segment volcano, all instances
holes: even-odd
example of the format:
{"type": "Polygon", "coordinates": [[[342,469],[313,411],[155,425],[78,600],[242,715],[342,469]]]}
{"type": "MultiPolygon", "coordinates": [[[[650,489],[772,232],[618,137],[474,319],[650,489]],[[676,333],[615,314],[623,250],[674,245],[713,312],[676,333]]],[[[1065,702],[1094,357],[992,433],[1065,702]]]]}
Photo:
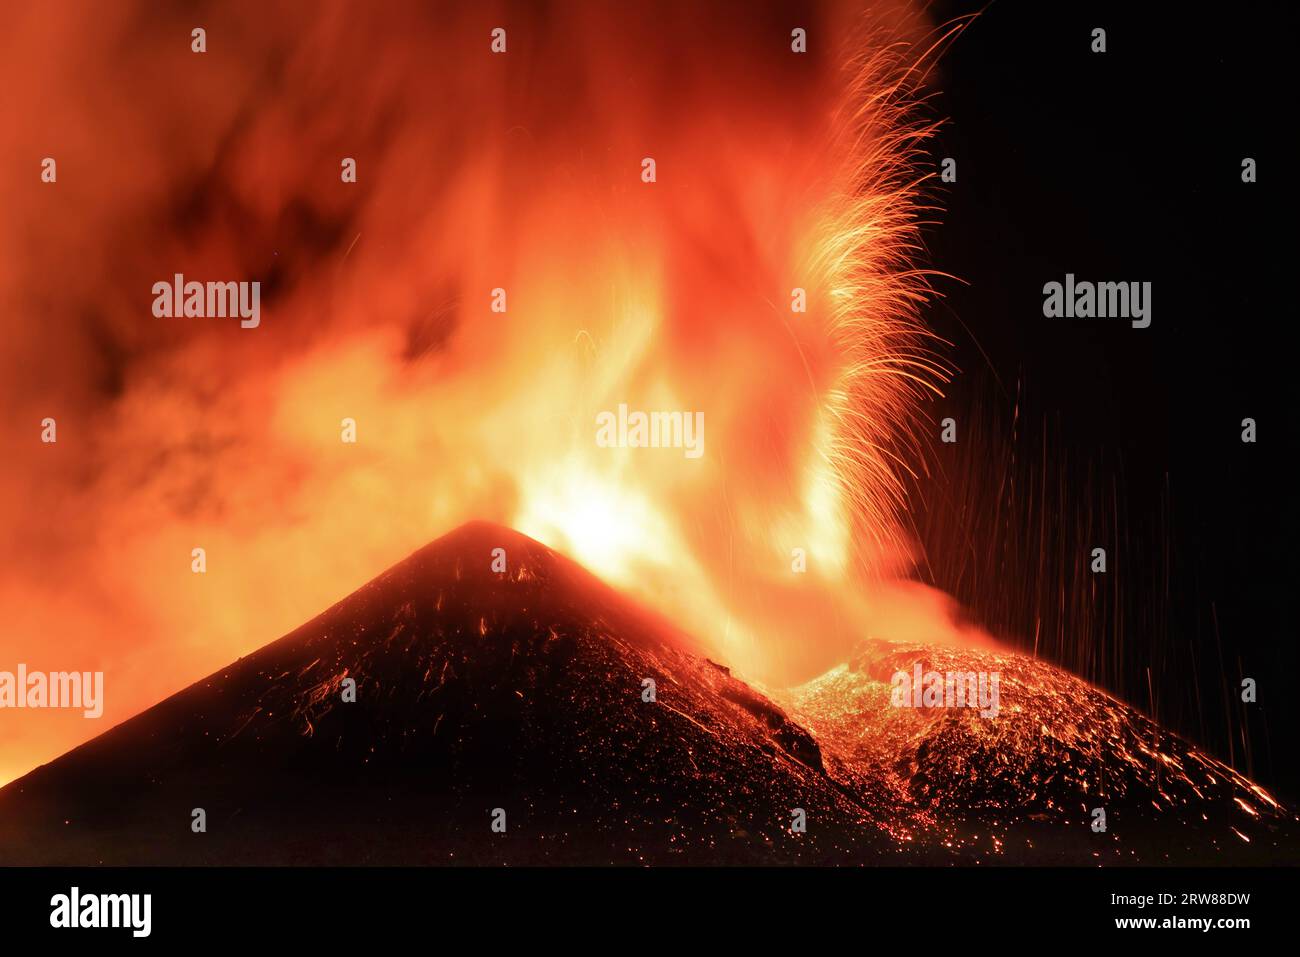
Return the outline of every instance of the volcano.
{"type": "Polygon", "coordinates": [[[0,864],[747,864],[1276,862],[1295,858],[1295,817],[1259,787],[1117,701],[1050,665],[1017,655],[865,642],[853,660],[802,687],[769,692],[739,679],[689,636],[540,543],[502,527],[473,522],[428,545],[307,624],[0,790],[0,864]],[[927,666],[1002,671],[1004,712],[995,722],[962,710],[919,711],[889,707],[889,675],[923,660],[927,666]],[[1097,806],[1107,810],[1107,830],[1093,830],[1097,806]]]}

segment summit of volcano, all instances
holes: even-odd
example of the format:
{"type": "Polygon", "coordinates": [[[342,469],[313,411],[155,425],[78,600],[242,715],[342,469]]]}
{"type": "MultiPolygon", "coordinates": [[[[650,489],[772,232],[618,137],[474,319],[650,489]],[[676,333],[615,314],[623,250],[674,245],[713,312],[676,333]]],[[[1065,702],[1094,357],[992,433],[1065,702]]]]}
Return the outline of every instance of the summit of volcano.
{"type": "Polygon", "coordinates": [[[1051,665],[1018,655],[869,642],[850,662],[799,688],[769,691],[742,680],[659,614],[628,599],[564,556],[514,530],[472,522],[426,546],[306,624],[0,790],[0,864],[841,864],[997,862],[1140,863],[1200,859],[1208,849],[1236,860],[1270,863],[1295,849],[1294,817],[1252,782],[1162,730],[1142,715],[1051,665]],[[889,677],[923,659],[928,667],[1003,671],[1002,710],[995,720],[971,711],[899,709],[889,701],[889,677]],[[1090,827],[1093,806],[1106,808],[1113,826],[1100,834],[1090,827]]]}

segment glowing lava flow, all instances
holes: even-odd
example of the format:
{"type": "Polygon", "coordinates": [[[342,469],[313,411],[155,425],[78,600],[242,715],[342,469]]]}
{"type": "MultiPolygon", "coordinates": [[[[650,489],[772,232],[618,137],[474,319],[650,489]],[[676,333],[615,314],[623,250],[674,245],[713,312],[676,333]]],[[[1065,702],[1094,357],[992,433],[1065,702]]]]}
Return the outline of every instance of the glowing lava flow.
{"type": "Polygon", "coordinates": [[[829,772],[855,791],[899,842],[934,841],[936,832],[947,846],[991,860],[1028,855],[1042,862],[1078,859],[1080,844],[1091,840],[1098,863],[1152,863],[1176,858],[1194,844],[1233,859],[1286,860],[1295,841],[1297,817],[1254,782],[1167,731],[1134,709],[1055,666],[1020,654],[875,641],[864,643],[850,661],[805,684],[776,695],[819,744],[829,772]],[[1000,710],[994,720],[970,708],[898,708],[890,698],[894,676],[918,666],[926,671],[1000,674],[1000,710]]]}

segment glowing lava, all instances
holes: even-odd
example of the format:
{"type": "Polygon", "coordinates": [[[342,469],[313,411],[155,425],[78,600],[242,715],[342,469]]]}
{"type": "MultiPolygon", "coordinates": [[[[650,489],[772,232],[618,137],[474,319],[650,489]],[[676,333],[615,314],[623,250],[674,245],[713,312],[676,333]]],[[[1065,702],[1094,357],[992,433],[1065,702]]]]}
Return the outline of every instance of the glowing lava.
{"type": "Polygon", "coordinates": [[[875,641],[863,643],[852,660],[805,684],[776,695],[819,744],[829,773],[856,790],[900,842],[941,840],[976,855],[1053,862],[1078,861],[1082,845],[1099,863],[1151,863],[1182,859],[1188,847],[1198,846],[1235,860],[1286,861],[1296,840],[1296,817],[1256,783],[1162,728],[1136,710],[1054,666],[1022,654],[875,641]],[[893,675],[911,672],[918,663],[925,671],[1000,674],[1000,707],[996,718],[985,718],[972,708],[897,708],[890,699],[893,675]],[[1257,845],[1248,853],[1242,843],[1257,845]]]}

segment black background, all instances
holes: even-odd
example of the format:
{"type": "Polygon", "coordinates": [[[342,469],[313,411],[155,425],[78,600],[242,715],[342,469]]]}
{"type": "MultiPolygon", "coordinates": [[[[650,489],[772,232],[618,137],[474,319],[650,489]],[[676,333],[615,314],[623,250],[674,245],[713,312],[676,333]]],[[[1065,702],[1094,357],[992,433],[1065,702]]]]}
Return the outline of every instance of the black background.
{"type": "Polygon", "coordinates": [[[1290,386],[1295,377],[1291,155],[1282,149],[1294,114],[1290,48],[1295,16],[1284,5],[1070,4],[1001,0],[985,7],[945,2],[932,8],[939,24],[979,11],[941,58],[933,110],[948,121],[933,146],[933,158],[955,157],[959,179],[940,188],[941,223],[925,230],[932,266],[963,281],[935,280],[944,297],[926,319],[953,344],[949,357],[961,370],[931,415],[958,419],[958,445],[935,445],[936,470],[922,482],[918,525],[931,560],[927,573],[1000,636],[1062,662],[1294,799],[1300,792],[1294,758],[1297,739],[1295,590],[1297,517],[1292,470],[1298,444],[1290,386]],[[1134,330],[1127,321],[1044,319],[1042,287],[1068,273],[1092,281],[1151,281],[1152,326],[1134,330]],[[1109,572],[1095,577],[1086,565],[1093,546],[1107,547],[1109,572]],[[1258,681],[1258,704],[1240,702],[1241,678],[1258,681]],[[1239,438],[1245,416],[1258,422],[1258,443],[1250,446],[1239,438]],[[1258,161],[1258,182],[1242,183],[1242,158],[1258,161]],[[1107,29],[1107,52],[1091,52],[1094,27],[1107,29]]]}
{"type": "Polygon", "coordinates": [[[737,947],[818,946],[832,933],[870,935],[872,940],[933,942],[937,945],[994,938],[1094,939],[1132,935],[1184,943],[1193,935],[1227,948],[1287,929],[1293,873],[1289,868],[1188,869],[1184,868],[1069,869],[981,868],[978,880],[965,868],[872,868],[595,869],[499,868],[0,868],[0,920],[4,920],[6,941],[63,942],[63,948],[167,949],[200,938],[210,945],[287,944],[338,951],[343,944],[363,944],[362,952],[385,952],[420,940],[436,948],[443,940],[473,937],[492,950],[506,941],[535,949],[540,942],[667,942],[684,935],[737,947]],[[51,898],[76,886],[80,893],[151,893],[152,933],[138,940],[126,929],[50,929],[51,898]],[[1116,918],[1248,919],[1250,927],[1167,930],[1116,928],[1116,918]],[[1116,905],[1114,895],[1137,896],[1173,894],[1173,906],[1116,905]],[[1248,895],[1248,900],[1214,905],[1183,903],[1183,894],[1248,895]]]}

